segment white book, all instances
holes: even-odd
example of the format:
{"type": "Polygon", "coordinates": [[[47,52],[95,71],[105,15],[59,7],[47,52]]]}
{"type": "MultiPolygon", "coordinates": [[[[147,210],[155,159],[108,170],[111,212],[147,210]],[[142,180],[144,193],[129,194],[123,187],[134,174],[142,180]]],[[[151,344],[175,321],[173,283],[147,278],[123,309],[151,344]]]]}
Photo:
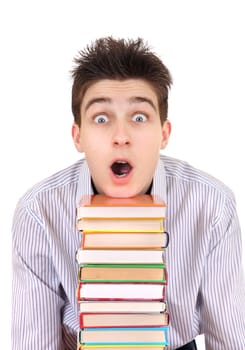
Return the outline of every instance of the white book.
{"type": "Polygon", "coordinates": [[[79,248],[76,254],[76,259],[78,264],[89,263],[149,263],[166,263],[166,250],[132,250],[134,249],[126,250],[86,250],[79,248]]]}
{"type": "Polygon", "coordinates": [[[88,300],[102,300],[106,299],[117,300],[155,300],[160,300],[165,299],[165,285],[161,284],[141,283],[79,283],[77,289],[77,301],[88,300]]]}
{"type": "Polygon", "coordinates": [[[165,312],[167,308],[166,301],[160,300],[162,301],[151,301],[153,300],[145,301],[104,301],[106,300],[101,301],[97,301],[83,301],[79,302],[79,308],[80,312],[86,313],[104,313],[108,312],[119,313],[145,313],[149,312],[153,313],[155,312],[159,313],[165,312]]]}

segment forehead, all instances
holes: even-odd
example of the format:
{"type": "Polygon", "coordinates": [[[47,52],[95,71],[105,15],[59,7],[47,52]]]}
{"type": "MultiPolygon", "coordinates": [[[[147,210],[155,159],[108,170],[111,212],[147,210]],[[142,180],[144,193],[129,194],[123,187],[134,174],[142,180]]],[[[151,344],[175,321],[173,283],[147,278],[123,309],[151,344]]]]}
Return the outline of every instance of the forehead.
{"type": "Polygon", "coordinates": [[[145,99],[150,100],[157,110],[158,108],[158,98],[156,93],[154,89],[151,84],[141,79],[137,79],[117,80],[104,79],[94,83],[88,87],[83,97],[81,105],[81,109],[83,110],[95,99],[101,99],[101,101],[105,100],[105,101],[129,103],[134,100],[139,102],[145,99]]]}

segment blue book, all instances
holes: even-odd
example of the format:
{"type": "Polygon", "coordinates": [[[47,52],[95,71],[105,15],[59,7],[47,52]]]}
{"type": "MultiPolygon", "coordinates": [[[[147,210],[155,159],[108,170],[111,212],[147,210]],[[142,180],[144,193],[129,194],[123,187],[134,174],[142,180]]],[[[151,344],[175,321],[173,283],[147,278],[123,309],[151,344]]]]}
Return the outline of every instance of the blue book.
{"type": "Polygon", "coordinates": [[[93,345],[143,345],[141,346],[151,345],[168,346],[168,327],[113,327],[111,328],[84,328],[79,330],[79,334],[78,338],[80,344],[93,345]]]}

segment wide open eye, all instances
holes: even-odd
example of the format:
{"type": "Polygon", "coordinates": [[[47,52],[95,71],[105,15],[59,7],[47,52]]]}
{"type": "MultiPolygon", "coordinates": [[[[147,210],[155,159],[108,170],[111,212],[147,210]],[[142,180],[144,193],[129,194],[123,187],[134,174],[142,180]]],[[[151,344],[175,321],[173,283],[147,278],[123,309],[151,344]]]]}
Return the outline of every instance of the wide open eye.
{"type": "Polygon", "coordinates": [[[97,115],[94,119],[95,123],[102,124],[108,122],[109,119],[106,115],[102,114],[101,115],[97,115]]]}
{"type": "Polygon", "coordinates": [[[139,123],[143,123],[143,122],[147,121],[147,116],[145,114],[139,113],[135,113],[137,114],[133,115],[132,120],[139,123]]]}

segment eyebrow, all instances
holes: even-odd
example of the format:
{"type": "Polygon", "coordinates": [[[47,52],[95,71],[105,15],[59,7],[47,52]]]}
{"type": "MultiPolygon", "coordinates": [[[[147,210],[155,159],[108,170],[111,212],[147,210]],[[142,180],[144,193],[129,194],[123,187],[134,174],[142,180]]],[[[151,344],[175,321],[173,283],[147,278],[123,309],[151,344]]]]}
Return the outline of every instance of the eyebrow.
{"type": "MultiPolygon", "coordinates": [[[[157,113],[157,108],[154,104],[152,100],[146,97],[139,96],[136,96],[129,98],[129,103],[133,104],[136,103],[148,103],[157,113]]],[[[90,106],[96,103],[112,103],[112,99],[107,97],[95,97],[97,98],[92,98],[92,99],[88,101],[85,107],[85,113],[90,107],[90,106]]]]}
{"type": "Polygon", "coordinates": [[[129,99],[130,103],[142,103],[146,102],[147,103],[157,112],[157,108],[154,104],[152,100],[146,97],[136,96],[134,97],[132,97],[129,99]]]}
{"type": "Polygon", "coordinates": [[[85,107],[85,113],[89,108],[90,106],[96,103],[111,103],[111,99],[109,98],[101,97],[97,97],[99,98],[93,98],[88,101],[85,107]]]}

